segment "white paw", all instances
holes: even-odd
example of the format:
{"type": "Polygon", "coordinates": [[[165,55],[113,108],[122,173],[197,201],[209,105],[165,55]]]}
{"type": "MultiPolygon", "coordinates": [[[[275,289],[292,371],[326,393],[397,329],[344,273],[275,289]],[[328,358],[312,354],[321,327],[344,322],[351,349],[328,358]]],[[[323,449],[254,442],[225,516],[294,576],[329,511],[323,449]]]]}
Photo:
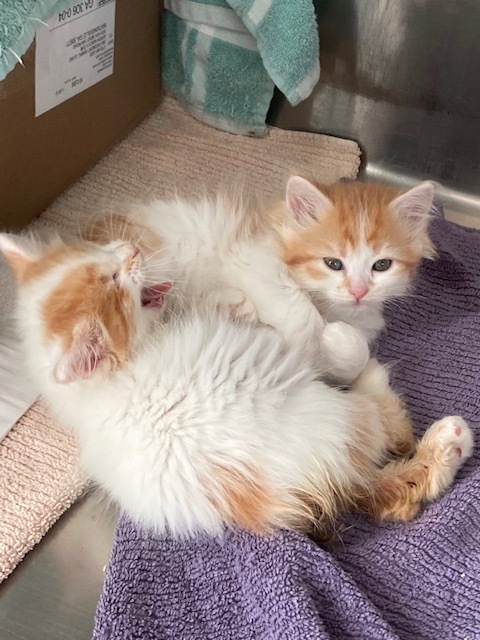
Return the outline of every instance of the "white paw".
{"type": "Polygon", "coordinates": [[[443,460],[447,465],[456,470],[462,466],[466,459],[471,456],[473,449],[473,435],[471,430],[465,421],[460,416],[447,416],[433,424],[427,431],[429,441],[434,447],[435,456],[441,456],[443,460]]]}
{"type": "Polygon", "coordinates": [[[334,322],[326,325],[323,331],[321,339],[321,349],[325,364],[331,377],[343,384],[350,384],[365,368],[369,360],[370,352],[366,338],[359,331],[349,324],[342,322],[334,322]]]}
{"type": "Polygon", "coordinates": [[[379,363],[375,358],[370,358],[367,364],[355,382],[355,389],[373,396],[381,396],[390,389],[389,376],[387,368],[379,363]]]}
{"type": "Polygon", "coordinates": [[[229,314],[233,319],[252,324],[258,322],[258,315],[254,305],[241,290],[231,288],[227,288],[217,291],[213,295],[213,301],[216,311],[220,313],[225,312],[229,314]]]}

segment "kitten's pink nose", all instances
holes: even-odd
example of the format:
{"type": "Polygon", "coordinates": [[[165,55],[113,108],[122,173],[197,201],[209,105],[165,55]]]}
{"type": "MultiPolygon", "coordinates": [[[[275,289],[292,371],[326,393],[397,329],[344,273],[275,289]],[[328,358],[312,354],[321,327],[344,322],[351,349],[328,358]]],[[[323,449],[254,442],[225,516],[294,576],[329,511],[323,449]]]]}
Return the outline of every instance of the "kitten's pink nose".
{"type": "Polygon", "coordinates": [[[358,302],[366,295],[369,289],[367,285],[361,284],[353,286],[349,286],[349,291],[356,300],[358,302]]]}

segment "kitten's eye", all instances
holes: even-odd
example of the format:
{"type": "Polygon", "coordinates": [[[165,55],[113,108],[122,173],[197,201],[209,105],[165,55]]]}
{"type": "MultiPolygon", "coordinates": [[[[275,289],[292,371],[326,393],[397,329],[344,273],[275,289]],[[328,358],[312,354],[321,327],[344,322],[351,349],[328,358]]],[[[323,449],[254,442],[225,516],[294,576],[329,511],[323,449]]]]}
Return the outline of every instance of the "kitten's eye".
{"type": "Polygon", "coordinates": [[[373,264],[372,269],[372,270],[377,271],[385,271],[389,269],[392,264],[392,260],[390,259],[380,259],[373,264]]]}
{"type": "Polygon", "coordinates": [[[119,277],[120,273],[119,271],[115,271],[112,275],[112,279],[115,281],[117,281],[119,277]]]}
{"type": "Polygon", "coordinates": [[[343,269],[343,264],[339,259],[331,258],[324,258],[325,263],[330,269],[338,271],[343,269]]]}

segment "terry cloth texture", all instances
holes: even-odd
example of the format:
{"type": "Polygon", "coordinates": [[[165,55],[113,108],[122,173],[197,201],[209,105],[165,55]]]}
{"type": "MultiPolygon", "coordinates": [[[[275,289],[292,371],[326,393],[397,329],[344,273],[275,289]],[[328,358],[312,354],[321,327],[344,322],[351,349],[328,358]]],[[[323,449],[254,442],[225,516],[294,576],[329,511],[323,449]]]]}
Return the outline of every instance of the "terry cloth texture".
{"type": "Polygon", "coordinates": [[[319,78],[319,45],[316,18],[312,0],[297,0],[293,2],[282,0],[166,0],[163,33],[162,69],[165,87],[184,103],[192,114],[207,123],[230,132],[262,136],[266,133],[265,119],[276,85],[291,103],[295,105],[309,96],[319,78]]]}
{"type": "Polygon", "coordinates": [[[77,499],[85,486],[85,480],[79,470],[77,462],[77,448],[73,437],[54,423],[43,406],[38,402],[24,415],[0,444],[0,582],[6,578],[27,552],[37,544],[62,513],[77,499]]]}
{"type": "Polygon", "coordinates": [[[475,431],[477,442],[474,455],[460,471],[451,490],[438,501],[427,506],[416,520],[407,524],[373,524],[359,516],[352,518],[341,542],[327,552],[303,536],[280,532],[274,537],[262,539],[241,531],[227,533],[221,540],[204,537],[188,542],[156,539],[137,530],[125,517],[120,521],[102,595],[98,606],[94,640],[126,640],[131,638],[173,640],[281,640],[474,640],[480,638],[480,449],[478,439],[480,424],[480,233],[437,218],[432,225],[432,235],[439,253],[437,261],[423,264],[414,294],[401,305],[391,306],[387,320],[388,331],[382,337],[377,349],[382,360],[393,363],[393,384],[407,399],[419,434],[436,419],[447,414],[462,414],[475,431]]]}

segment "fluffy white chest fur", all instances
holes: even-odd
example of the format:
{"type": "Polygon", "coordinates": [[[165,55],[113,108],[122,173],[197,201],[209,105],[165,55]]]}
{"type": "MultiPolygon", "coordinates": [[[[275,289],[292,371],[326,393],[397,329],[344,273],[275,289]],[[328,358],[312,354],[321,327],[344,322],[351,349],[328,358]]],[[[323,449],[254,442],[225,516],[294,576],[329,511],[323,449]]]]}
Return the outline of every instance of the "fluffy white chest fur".
{"type": "MultiPolygon", "coordinates": [[[[284,339],[286,344],[302,350],[305,355],[324,375],[341,384],[351,382],[365,366],[369,356],[368,344],[363,335],[349,325],[333,317],[328,327],[307,293],[291,276],[281,254],[281,247],[275,234],[254,212],[243,210],[236,202],[233,209],[230,201],[218,196],[215,201],[204,200],[192,204],[179,200],[169,202],[157,201],[148,206],[139,206],[127,217],[120,220],[119,233],[138,239],[151,250],[151,258],[147,259],[146,276],[154,280],[171,276],[175,283],[174,315],[181,315],[192,299],[211,308],[234,310],[233,315],[239,320],[273,327],[284,339]]],[[[376,323],[368,320],[365,332],[378,330],[383,322],[380,309],[372,310],[376,323]]],[[[107,230],[112,223],[107,219],[107,230]]]]}

